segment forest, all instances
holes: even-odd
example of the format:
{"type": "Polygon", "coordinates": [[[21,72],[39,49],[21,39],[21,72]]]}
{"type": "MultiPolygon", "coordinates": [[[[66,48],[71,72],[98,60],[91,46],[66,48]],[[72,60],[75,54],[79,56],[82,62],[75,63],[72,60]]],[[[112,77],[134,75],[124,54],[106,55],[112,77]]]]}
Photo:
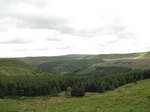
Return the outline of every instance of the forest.
{"type": "Polygon", "coordinates": [[[99,75],[89,76],[43,76],[0,76],[0,98],[11,97],[11,98],[15,98],[19,96],[44,96],[48,95],[53,96],[58,96],[58,92],[59,93],[62,91],[66,91],[70,92],[71,97],[80,97],[84,96],[84,92],[96,92],[103,93],[106,91],[113,90],[118,87],[132,82],[135,83],[140,80],[150,78],[150,70],[144,70],[140,71],[132,72],[119,74],[104,76],[99,75]]]}
{"type": "Polygon", "coordinates": [[[106,62],[102,59],[80,59],[76,60],[70,59],[72,60],[62,60],[49,62],[37,65],[37,67],[46,71],[51,72],[54,74],[60,75],[63,76],[67,75],[72,76],[84,76],[101,75],[106,75],[117,74],[131,72],[141,70],[139,69],[135,69],[127,67],[117,66],[98,66],[95,64],[100,63],[106,62]]]}

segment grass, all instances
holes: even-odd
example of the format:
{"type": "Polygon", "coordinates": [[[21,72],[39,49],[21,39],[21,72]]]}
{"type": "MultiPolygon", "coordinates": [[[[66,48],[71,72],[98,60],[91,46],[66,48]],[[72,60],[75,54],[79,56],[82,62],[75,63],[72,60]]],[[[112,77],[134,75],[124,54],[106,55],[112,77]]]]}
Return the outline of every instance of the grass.
{"type": "Polygon", "coordinates": [[[41,74],[45,72],[43,71],[42,71],[38,68],[29,64],[27,64],[19,60],[15,59],[4,59],[0,58],[0,76],[4,76],[2,75],[9,76],[34,76],[35,74],[38,75],[43,75],[41,74]]]}
{"type": "Polygon", "coordinates": [[[18,100],[12,99],[1,99],[0,102],[0,112],[149,112],[150,110],[150,83],[150,78],[146,80],[139,81],[136,83],[131,83],[124,86],[118,88],[113,91],[111,91],[104,93],[100,94],[98,93],[94,93],[91,95],[92,94],[87,92],[86,97],[80,98],[65,98],[63,93],[60,94],[59,97],[39,96],[41,97],[22,97],[18,100]]]}

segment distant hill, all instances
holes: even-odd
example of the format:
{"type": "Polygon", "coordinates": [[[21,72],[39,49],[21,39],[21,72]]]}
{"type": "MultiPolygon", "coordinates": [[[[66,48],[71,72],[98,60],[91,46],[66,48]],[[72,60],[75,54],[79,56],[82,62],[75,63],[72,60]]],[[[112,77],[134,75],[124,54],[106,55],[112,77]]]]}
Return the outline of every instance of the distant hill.
{"type": "Polygon", "coordinates": [[[96,70],[92,68],[91,70],[91,67],[92,65],[97,63],[98,62],[103,62],[103,60],[101,59],[79,59],[77,60],[62,60],[49,62],[38,65],[37,65],[38,67],[47,71],[51,71],[56,74],[61,75],[88,75],[90,73],[91,75],[91,71],[95,70],[94,71],[96,70]]]}
{"type": "Polygon", "coordinates": [[[112,74],[123,73],[128,72],[135,71],[138,69],[149,69],[150,67],[150,52],[142,52],[138,53],[120,54],[106,54],[94,55],[90,55],[74,54],[61,56],[43,57],[35,57],[19,58],[19,60],[23,61],[23,62],[31,64],[48,71],[50,71],[59,75],[92,75],[103,74],[107,75],[112,74]]]}
{"type": "Polygon", "coordinates": [[[0,75],[11,76],[26,76],[41,75],[51,75],[53,74],[44,71],[36,67],[25,63],[19,60],[15,59],[0,59],[0,75]]]}
{"type": "Polygon", "coordinates": [[[134,53],[122,54],[102,54],[91,57],[93,58],[99,58],[107,60],[112,60],[125,59],[150,59],[150,52],[142,52],[138,53],[134,53]]]}
{"type": "Polygon", "coordinates": [[[65,55],[63,56],[57,56],[43,57],[33,57],[19,58],[18,59],[26,63],[34,65],[38,65],[44,63],[56,61],[71,60],[86,59],[86,57],[89,55],[65,55]]]}
{"type": "Polygon", "coordinates": [[[34,65],[38,65],[44,63],[55,61],[66,60],[72,60],[87,59],[103,59],[107,61],[110,60],[128,59],[150,59],[150,52],[139,52],[141,53],[136,53],[120,54],[107,54],[93,55],[89,55],[75,54],[69,55],[57,56],[41,57],[34,57],[18,58],[18,59],[26,63],[28,63],[34,65]]]}
{"type": "Polygon", "coordinates": [[[150,67],[150,59],[121,59],[123,60],[119,59],[121,60],[116,60],[106,61],[102,63],[98,63],[94,65],[97,66],[106,66],[104,67],[111,66],[117,66],[126,67],[138,69],[149,69],[150,67]]]}

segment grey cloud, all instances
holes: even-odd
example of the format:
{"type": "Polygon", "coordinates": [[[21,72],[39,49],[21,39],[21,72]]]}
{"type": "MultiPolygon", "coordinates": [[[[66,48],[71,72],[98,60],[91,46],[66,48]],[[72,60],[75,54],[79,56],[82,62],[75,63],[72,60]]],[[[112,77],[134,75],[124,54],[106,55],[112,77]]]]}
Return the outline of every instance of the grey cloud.
{"type": "Polygon", "coordinates": [[[115,44],[118,40],[117,39],[115,40],[104,42],[98,43],[97,45],[101,47],[111,46],[109,45],[111,44],[115,44]]]}
{"type": "Polygon", "coordinates": [[[97,46],[101,47],[105,47],[110,45],[107,43],[100,43],[98,44],[97,45],[97,46]]]}
{"type": "Polygon", "coordinates": [[[117,42],[118,40],[119,39],[114,39],[116,40],[109,41],[106,43],[112,44],[117,42]]]}
{"type": "Polygon", "coordinates": [[[61,41],[63,40],[60,38],[55,37],[51,38],[52,37],[47,37],[46,40],[49,41],[58,41],[56,42],[61,41]]]}
{"type": "MultiPolygon", "coordinates": [[[[99,25],[99,27],[97,27],[90,29],[85,28],[81,30],[72,29],[69,33],[71,34],[80,36],[85,37],[91,37],[103,35],[114,35],[121,39],[122,38],[128,38],[134,35],[132,34],[134,33],[128,32],[127,33],[128,26],[124,24],[122,19],[118,18],[111,19],[113,18],[109,17],[104,17],[106,18],[100,17],[100,19],[98,20],[103,21],[103,25],[99,25]]],[[[98,25],[98,22],[97,23],[98,25]]]]}
{"type": "Polygon", "coordinates": [[[133,37],[134,34],[130,32],[127,31],[128,27],[128,26],[124,24],[122,19],[118,18],[113,19],[110,21],[113,21],[109,24],[107,30],[108,28],[108,34],[110,31],[111,34],[116,35],[119,39],[123,39],[133,37]]]}
{"type": "Polygon", "coordinates": [[[64,45],[57,48],[58,49],[64,49],[65,50],[70,49],[74,46],[70,46],[64,45]]]}
{"type": "Polygon", "coordinates": [[[32,49],[34,52],[34,50],[37,51],[45,51],[50,49],[48,48],[35,48],[37,49],[32,49]]]}
{"type": "MultiPolygon", "coordinates": [[[[108,34],[112,35],[116,35],[119,38],[127,38],[133,36],[131,33],[132,32],[126,32],[126,30],[128,27],[124,24],[120,18],[113,18],[109,16],[107,17],[100,17],[99,21],[103,21],[104,23],[103,25],[99,25],[99,27],[95,27],[94,29],[83,28],[85,29],[78,30],[70,26],[71,21],[65,18],[51,16],[49,15],[43,15],[42,13],[28,14],[19,14],[13,11],[9,10],[9,5],[5,7],[5,3],[10,4],[14,4],[20,2],[24,2],[33,4],[37,5],[36,4],[40,5],[41,3],[46,4],[47,2],[47,0],[43,1],[44,0],[3,0],[0,2],[4,4],[3,5],[0,5],[0,7],[2,6],[2,10],[0,11],[0,15],[2,18],[7,17],[12,18],[17,20],[14,23],[15,26],[21,28],[41,29],[48,29],[56,31],[62,34],[74,35],[76,36],[87,37],[91,37],[103,35],[108,34]]],[[[59,39],[50,38],[47,40],[55,41],[59,41],[59,39]]],[[[2,28],[2,26],[0,26],[0,30],[3,31],[7,29],[2,28]]],[[[7,22],[6,24],[8,24],[7,22]]]]}
{"type": "Polygon", "coordinates": [[[48,29],[57,31],[63,34],[71,34],[73,31],[73,27],[72,29],[69,25],[70,21],[64,18],[57,17],[44,15],[40,14],[34,14],[30,15],[20,14],[13,13],[13,16],[11,16],[17,19],[18,19],[19,22],[20,23],[15,26],[22,28],[41,29],[48,29]]]}
{"type": "Polygon", "coordinates": [[[11,44],[24,44],[28,42],[28,41],[25,40],[20,37],[21,38],[15,38],[7,40],[2,41],[4,40],[1,41],[0,39],[0,43],[11,44]]]}

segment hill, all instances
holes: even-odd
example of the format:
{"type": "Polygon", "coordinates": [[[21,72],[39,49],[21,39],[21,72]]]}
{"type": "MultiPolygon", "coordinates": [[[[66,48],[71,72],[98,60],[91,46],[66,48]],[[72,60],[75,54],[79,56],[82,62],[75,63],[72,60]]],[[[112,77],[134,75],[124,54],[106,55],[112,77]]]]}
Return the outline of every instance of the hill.
{"type": "Polygon", "coordinates": [[[134,53],[122,54],[103,54],[97,55],[91,58],[99,58],[107,60],[114,60],[118,59],[116,60],[121,59],[150,59],[150,52],[142,52],[138,53],[134,53]]]}
{"type": "Polygon", "coordinates": [[[26,63],[34,65],[39,65],[39,64],[51,62],[56,61],[72,60],[85,59],[86,59],[87,56],[90,56],[88,55],[66,55],[62,56],[57,56],[43,57],[33,57],[19,58],[18,59],[26,63]]]}
{"type": "Polygon", "coordinates": [[[136,69],[131,68],[127,67],[115,66],[99,66],[99,64],[107,63],[105,62],[101,59],[81,59],[79,60],[70,60],[56,61],[45,63],[38,65],[38,67],[47,71],[50,71],[56,74],[61,75],[71,75],[71,76],[75,75],[84,76],[101,75],[103,76],[106,75],[116,74],[129,72],[136,71],[138,70],[136,69]]]}
{"type": "Polygon", "coordinates": [[[150,68],[150,52],[142,52],[138,53],[120,54],[110,54],[92,55],[82,55],[78,54],[74,55],[54,56],[50,57],[35,57],[19,58],[19,60],[23,61],[23,62],[31,64],[36,66],[47,71],[50,71],[56,74],[61,75],[100,75],[98,74],[106,75],[122,73],[128,72],[135,71],[138,69],[146,69],[150,68]]]}
{"type": "Polygon", "coordinates": [[[26,63],[28,63],[33,65],[37,65],[49,62],[58,61],[69,60],[73,60],[88,59],[102,59],[106,61],[115,60],[130,59],[150,59],[150,52],[139,52],[141,53],[136,53],[120,54],[108,54],[92,55],[83,55],[79,54],[73,55],[55,56],[45,57],[33,57],[17,58],[20,60],[26,63]]]}
{"type": "Polygon", "coordinates": [[[64,60],[54,61],[46,63],[45,63],[38,65],[38,67],[47,71],[51,71],[56,74],[61,75],[86,75],[92,72],[89,72],[94,69],[92,67],[92,69],[90,68],[92,65],[97,63],[98,62],[103,62],[102,58],[101,60],[99,59],[79,59],[77,60],[64,60]]]}
{"type": "Polygon", "coordinates": [[[110,66],[117,66],[126,67],[138,69],[149,69],[150,67],[150,59],[121,59],[123,60],[119,59],[121,60],[114,60],[106,61],[102,63],[98,63],[94,65],[97,66],[107,66],[105,67],[110,66]]]}
{"type": "Polygon", "coordinates": [[[43,74],[47,75],[45,74],[50,75],[51,75],[53,74],[44,71],[36,67],[25,63],[19,60],[15,59],[0,59],[0,75],[11,76],[28,76],[32,75],[30,76],[35,75],[45,75],[43,74]]]}
{"type": "Polygon", "coordinates": [[[105,93],[99,94],[101,93],[86,93],[86,97],[80,98],[66,98],[63,93],[59,94],[59,97],[48,97],[50,96],[42,97],[23,97],[18,100],[12,99],[0,99],[0,104],[1,106],[0,111],[3,112],[15,111],[20,112],[26,111],[47,112],[96,112],[149,112],[150,108],[150,94],[149,96],[150,88],[149,90],[150,84],[150,79],[146,79],[148,80],[143,80],[139,81],[136,83],[130,83],[128,84],[118,88],[113,91],[109,91],[105,93]]]}

